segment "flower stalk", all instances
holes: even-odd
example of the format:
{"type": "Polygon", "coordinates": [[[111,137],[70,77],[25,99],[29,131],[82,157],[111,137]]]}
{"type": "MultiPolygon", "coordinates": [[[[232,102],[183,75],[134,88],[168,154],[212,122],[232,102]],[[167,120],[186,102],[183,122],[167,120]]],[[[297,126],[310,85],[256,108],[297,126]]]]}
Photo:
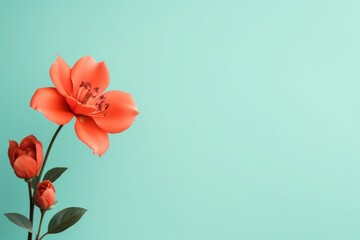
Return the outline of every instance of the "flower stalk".
{"type": "Polygon", "coordinates": [[[41,236],[39,240],[42,240],[47,234],[48,236],[48,233],[46,233],[42,235],[42,238],[41,236]]]}
{"type": "Polygon", "coordinates": [[[41,210],[41,215],[40,222],[37,235],[36,240],[39,240],[39,238],[41,230],[43,219],[46,212],[46,210],[41,210]]]}
{"type": "Polygon", "coordinates": [[[39,185],[38,184],[41,180],[42,175],[46,165],[48,158],[49,155],[54,142],[55,142],[57,136],[60,131],[64,125],[59,125],[59,126],[53,136],[50,142],[45,155],[44,161],[42,165],[41,169],[38,175],[35,186],[39,185]]]}
{"type": "MultiPolygon", "coordinates": [[[[29,213],[29,219],[31,223],[32,224],[33,224],[34,208],[33,198],[32,195],[31,182],[28,182],[28,187],[30,208],[29,213]]],[[[32,240],[32,233],[30,232],[28,232],[28,240],[32,240]]]]}

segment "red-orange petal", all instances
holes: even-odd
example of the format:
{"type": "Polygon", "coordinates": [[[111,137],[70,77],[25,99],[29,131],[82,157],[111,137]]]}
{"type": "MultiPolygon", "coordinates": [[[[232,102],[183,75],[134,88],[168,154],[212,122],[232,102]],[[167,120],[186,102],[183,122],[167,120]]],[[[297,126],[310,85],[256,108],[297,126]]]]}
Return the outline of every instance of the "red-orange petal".
{"type": "Polygon", "coordinates": [[[98,93],[101,93],[108,87],[110,79],[109,73],[105,62],[101,62],[97,63],[94,58],[90,56],[86,56],[78,60],[75,64],[71,71],[71,77],[73,85],[73,95],[75,98],[77,97],[80,85],[87,82],[91,84],[91,88],[93,91],[96,87],[98,93]]]}
{"type": "Polygon", "coordinates": [[[67,103],[65,98],[54,88],[41,88],[36,90],[31,100],[30,105],[33,109],[37,110],[43,113],[45,117],[51,121],[60,125],[63,125],[67,123],[72,119],[74,115],[71,111],[67,103]]]}
{"type": "Polygon", "coordinates": [[[22,139],[19,145],[20,148],[25,149],[31,147],[29,148],[33,147],[35,142],[38,141],[36,137],[33,135],[29,135],[22,139]]]}
{"type": "Polygon", "coordinates": [[[108,148],[110,144],[109,141],[108,134],[99,128],[96,124],[90,117],[82,116],[77,116],[77,119],[75,123],[75,130],[77,135],[79,139],[92,149],[94,154],[98,154],[100,156],[104,153],[105,153],[108,148]]]}
{"type": "Polygon", "coordinates": [[[30,135],[22,139],[22,140],[19,145],[19,148],[23,149],[32,148],[36,148],[32,150],[35,150],[36,154],[36,160],[39,166],[40,165],[42,164],[43,157],[43,153],[42,144],[34,135],[30,135]]]}
{"type": "Polygon", "coordinates": [[[10,140],[9,141],[8,155],[11,166],[13,166],[15,160],[14,155],[15,150],[18,148],[18,143],[16,141],[10,140]]]}
{"type": "Polygon", "coordinates": [[[50,208],[53,204],[54,206],[55,200],[55,194],[53,189],[49,188],[47,189],[43,192],[42,196],[45,200],[47,204],[47,207],[45,208],[50,208]]]}
{"type": "Polygon", "coordinates": [[[104,95],[106,102],[110,104],[107,110],[94,115],[88,115],[92,116],[96,124],[104,131],[110,133],[118,133],[123,131],[130,127],[135,120],[136,116],[138,115],[138,111],[135,103],[131,95],[127,93],[120,91],[108,91],[104,95]]]}
{"type": "Polygon", "coordinates": [[[72,93],[72,84],[70,76],[71,70],[71,69],[67,63],[58,55],[56,60],[52,65],[50,69],[50,76],[52,81],[59,93],[63,95],[64,96],[73,94],[72,93]]]}
{"type": "Polygon", "coordinates": [[[43,158],[43,154],[42,143],[39,141],[38,140],[35,144],[36,150],[36,160],[39,166],[43,165],[42,164],[43,158]]]}
{"type": "Polygon", "coordinates": [[[26,179],[30,179],[36,176],[40,167],[36,161],[32,158],[31,157],[26,155],[22,155],[15,160],[13,167],[15,174],[20,178],[26,179]]]}

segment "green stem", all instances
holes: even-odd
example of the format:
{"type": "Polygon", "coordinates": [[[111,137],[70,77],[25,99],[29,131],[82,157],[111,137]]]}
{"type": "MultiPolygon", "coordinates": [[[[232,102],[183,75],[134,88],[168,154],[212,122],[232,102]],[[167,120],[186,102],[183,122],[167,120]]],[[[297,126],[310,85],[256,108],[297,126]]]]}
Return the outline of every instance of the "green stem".
{"type": "MultiPolygon", "coordinates": [[[[32,195],[31,182],[28,182],[28,189],[29,195],[30,209],[29,218],[31,223],[33,224],[34,209],[34,205],[32,195]]],[[[32,240],[32,233],[30,232],[28,232],[28,240],[32,240]]]]}
{"type": "Polygon", "coordinates": [[[45,210],[41,210],[41,215],[40,222],[37,235],[36,240],[39,240],[39,237],[41,229],[44,216],[46,212],[45,210]]]}
{"type": "Polygon", "coordinates": [[[38,240],[42,240],[47,234],[48,236],[48,233],[46,233],[38,240]]]}
{"type": "MultiPolygon", "coordinates": [[[[41,168],[40,172],[37,179],[36,184],[35,186],[39,185],[38,184],[41,180],[42,175],[45,168],[46,162],[47,164],[48,157],[54,142],[57,136],[61,129],[62,129],[63,125],[59,125],[59,126],[53,136],[50,142],[45,155],[44,161],[41,168]]],[[[35,190],[34,193],[35,195],[35,190]]]]}

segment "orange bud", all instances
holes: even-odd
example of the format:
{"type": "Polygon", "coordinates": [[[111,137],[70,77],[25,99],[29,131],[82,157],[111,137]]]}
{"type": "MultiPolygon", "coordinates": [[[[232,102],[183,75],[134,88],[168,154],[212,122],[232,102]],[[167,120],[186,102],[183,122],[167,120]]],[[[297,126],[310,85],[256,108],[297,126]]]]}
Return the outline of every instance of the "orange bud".
{"type": "Polygon", "coordinates": [[[44,180],[43,182],[39,183],[35,191],[35,193],[34,200],[36,205],[42,210],[47,210],[51,208],[52,208],[55,203],[55,189],[52,183],[48,180],[44,180]]]}

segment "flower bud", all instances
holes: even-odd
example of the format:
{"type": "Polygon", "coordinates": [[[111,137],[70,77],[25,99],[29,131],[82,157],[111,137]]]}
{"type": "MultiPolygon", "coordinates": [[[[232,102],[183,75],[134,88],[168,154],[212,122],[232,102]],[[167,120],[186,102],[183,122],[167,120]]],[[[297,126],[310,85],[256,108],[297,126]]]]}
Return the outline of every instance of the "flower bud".
{"type": "Polygon", "coordinates": [[[22,140],[19,145],[16,141],[9,140],[8,157],[11,165],[14,170],[15,174],[19,177],[27,180],[31,179],[37,175],[40,169],[43,159],[43,155],[42,144],[34,135],[29,135],[22,140]]]}
{"type": "Polygon", "coordinates": [[[52,183],[48,180],[44,180],[43,182],[39,183],[35,190],[34,200],[36,205],[42,210],[47,210],[53,207],[55,203],[55,189],[52,183]]]}

